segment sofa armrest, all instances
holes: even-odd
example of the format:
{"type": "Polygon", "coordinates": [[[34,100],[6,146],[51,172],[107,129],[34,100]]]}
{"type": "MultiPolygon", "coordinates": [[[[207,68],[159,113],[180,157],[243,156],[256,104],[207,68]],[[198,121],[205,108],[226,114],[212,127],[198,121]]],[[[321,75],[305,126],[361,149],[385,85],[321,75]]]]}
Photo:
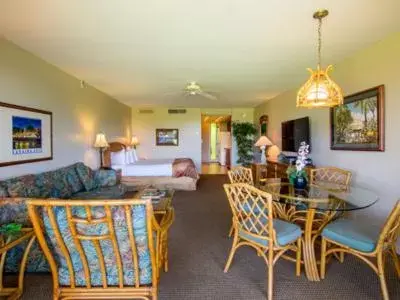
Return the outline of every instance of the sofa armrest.
{"type": "Polygon", "coordinates": [[[94,178],[95,186],[98,187],[109,187],[117,185],[120,183],[120,172],[112,169],[101,169],[94,171],[94,178]]]}

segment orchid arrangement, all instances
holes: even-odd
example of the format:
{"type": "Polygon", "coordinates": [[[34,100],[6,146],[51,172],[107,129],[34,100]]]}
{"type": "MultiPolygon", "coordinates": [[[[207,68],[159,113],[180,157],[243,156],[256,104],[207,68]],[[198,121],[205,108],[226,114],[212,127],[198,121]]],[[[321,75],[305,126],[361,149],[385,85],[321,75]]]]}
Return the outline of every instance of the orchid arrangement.
{"type": "Polygon", "coordinates": [[[306,165],[306,161],[308,157],[309,151],[309,146],[305,141],[301,142],[300,146],[298,150],[298,154],[295,166],[291,166],[286,170],[290,183],[294,184],[293,183],[296,177],[303,177],[307,179],[307,174],[304,168],[306,165]]]}

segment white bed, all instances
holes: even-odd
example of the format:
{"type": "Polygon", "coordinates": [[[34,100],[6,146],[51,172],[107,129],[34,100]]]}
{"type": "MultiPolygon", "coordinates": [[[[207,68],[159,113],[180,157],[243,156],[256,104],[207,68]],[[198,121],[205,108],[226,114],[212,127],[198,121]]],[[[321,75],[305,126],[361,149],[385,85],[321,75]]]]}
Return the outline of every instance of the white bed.
{"type": "Polygon", "coordinates": [[[121,182],[129,188],[138,189],[150,187],[154,187],[163,189],[166,188],[170,189],[191,191],[196,190],[199,177],[195,166],[192,160],[188,158],[160,159],[154,159],[138,160],[136,156],[133,160],[131,155],[129,160],[126,155],[130,147],[120,142],[111,142],[108,149],[104,152],[104,165],[112,168],[116,170],[121,170],[121,182]],[[125,156],[121,154],[125,151],[125,156]]]}
{"type": "Polygon", "coordinates": [[[113,164],[111,167],[116,170],[121,168],[122,172],[122,176],[173,176],[173,165],[174,159],[149,159],[147,160],[139,160],[133,163],[123,165],[113,164]]]}

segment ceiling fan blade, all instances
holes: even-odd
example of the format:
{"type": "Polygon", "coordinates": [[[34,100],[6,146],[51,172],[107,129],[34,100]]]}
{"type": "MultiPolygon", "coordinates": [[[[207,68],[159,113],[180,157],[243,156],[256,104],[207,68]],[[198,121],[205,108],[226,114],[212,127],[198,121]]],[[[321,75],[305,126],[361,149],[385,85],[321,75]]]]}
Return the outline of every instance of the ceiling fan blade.
{"type": "Polygon", "coordinates": [[[202,91],[198,93],[200,94],[198,95],[200,95],[208,99],[213,100],[213,101],[218,100],[218,97],[210,93],[209,93],[202,91]]]}

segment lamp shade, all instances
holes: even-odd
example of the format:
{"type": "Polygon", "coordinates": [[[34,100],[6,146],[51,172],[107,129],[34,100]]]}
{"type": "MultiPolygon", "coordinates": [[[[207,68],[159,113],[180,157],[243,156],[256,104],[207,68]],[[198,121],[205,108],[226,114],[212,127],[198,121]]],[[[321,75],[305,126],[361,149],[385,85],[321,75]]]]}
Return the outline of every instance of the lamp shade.
{"type": "Polygon", "coordinates": [[[255,146],[260,147],[270,146],[274,144],[265,136],[261,136],[257,141],[255,144],[255,146]]]}
{"type": "Polygon", "coordinates": [[[96,139],[94,145],[95,148],[104,148],[109,147],[109,145],[106,139],[106,137],[104,133],[100,133],[96,135],[96,139]]]}
{"type": "Polygon", "coordinates": [[[131,141],[131,145],[135,146],[138,145],[139,145],[139,141],[137,137],[138,136],[133,135],[131,141]]]}

